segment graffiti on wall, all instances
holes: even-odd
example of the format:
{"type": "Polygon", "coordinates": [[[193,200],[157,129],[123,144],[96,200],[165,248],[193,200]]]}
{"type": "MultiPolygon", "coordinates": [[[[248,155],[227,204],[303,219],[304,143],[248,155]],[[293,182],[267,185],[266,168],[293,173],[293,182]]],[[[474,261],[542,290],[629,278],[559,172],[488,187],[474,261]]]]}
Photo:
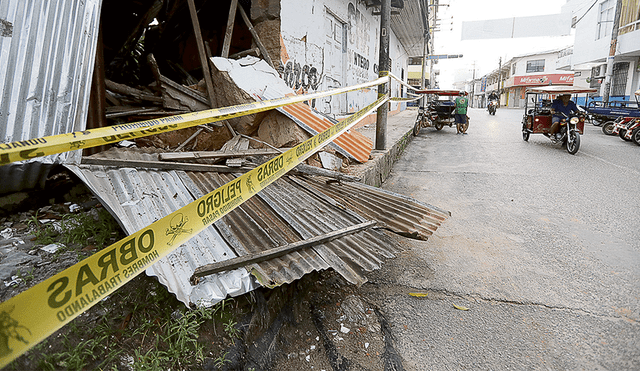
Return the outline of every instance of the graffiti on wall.
{"type": "Polygon", "coordinates": [[[353,53],[353,57],[354,57],[352,61],[354,65],[368,71],[370,63],[368,59],[354,51],[353,53]]]}
{"type": "Polygon", "coordinates": [[[322,80],[322,76],[314,66],[306,64],[303,67],[300,63],[290,60],[288,60],[285,66],[282,78],[288,86],[295,90],[302,89],[305,91],[313,90],[317,90],[322,80]]]}

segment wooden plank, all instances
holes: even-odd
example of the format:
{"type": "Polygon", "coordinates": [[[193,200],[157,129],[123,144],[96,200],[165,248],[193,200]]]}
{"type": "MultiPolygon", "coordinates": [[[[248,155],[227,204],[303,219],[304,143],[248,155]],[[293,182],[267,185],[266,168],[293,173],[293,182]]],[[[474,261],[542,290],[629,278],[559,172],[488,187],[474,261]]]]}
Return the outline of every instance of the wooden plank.
{"type": "Polygon", "coordinates": [[[264,155],[278,155],[291,148],[282,148],[282,152],[274,149],[250,149],[242,151],[227,152],[223,151],[203,151],[191,152],[169,153],[160,153],[158,158],[162,161],[175,161],[189,159],[218,159],[240,157],[244,157],[264,155]]]}
{"type": "Polygon", "coordinates": [[[193,171],[223,172],[234,173],[239,173],[253,170],[253,168],[246,167],[238,168],[232,168],[222,165],[194,164],[190,163],[165,162],[159,161],[153,161],[131,160],[107,158],[95,157],[84,157],[81,161],[82,164],[91,165],[97,165],[115,167],[126,167],[146,169],[174,170],[193,171]]]}
{"type": "Polygon", "coordinates": [[[325,243],[350,234],[356,233],[372,227],[377,223],[374,219],[357,225],[330,232],[323,235],[310,238],[306,240],[267,250],[259,253],[242,256],[219,262],[209,264],[196,268],[190,280],[193,285],[197,284],[200,277],[235,269],[256,263],[279,257],[291,252],[299,250],[306,247],[309,247],[325,243]]]}
{"type": "Polygon", "coordinates": [[[207,90],[209,97],[210,107],[215,107],[213,98],[214,94],[213,84],[210,72],[205,50],[198,18],[194,0],[187,0],[191,17],[198,50],[199,56],[204,77],[206,84],[207,90]]]}
{"type": "Polygon", "coordinates": [[[161,97],[150,94],[138,89],[130,87],[126,85],[114,82],[106,78],[104,82],[107,89],[113,92],[132,97],[139,100],[144,101],[157,102],[161,103],[163,101],[161,97]]]}
{"type": "MultiPolygon", "coordinates": [[[[230,167],[223,165],[198,164],[167,161],[153,161],[131,160],[96,157],[84,157],[81,162],[82,164],[93,165],[98,165],[116,167],[128,167],[146,169],[175,170],[211,172],[238,173],[242,173],[255,169],[251,167],[230,167]]],[[[361,182],[361,178],[347,175],[333,171],[299,163],[291,172],[295,174],[311,175],[327,177],[343,181],[361,182]]]]}
{"type": "Polygon", "coordinates": [[[232,0],[231,2],[228,19],[227,26],[223,43],[222,57],[228,58],[233,29],[235,21],[237,7],[238,5],[238,0],[232,0]]]}
{"type": "Polygon", "coordinates": [[[258,58],[261,54],[259,48],[255,48],[239,52],[229,56],[230,59],[239,59],[248,55],[258,56],[258,58]]]}
{"type": "Polygon", "coordinates": [[[247,15],[242,6],[239,6],[238,8],[243,19],[253,37],[265,60],[265,61],[275,69],[276,68],[271,59],[265,47],[262,43],[259,37],[247,15]]]}

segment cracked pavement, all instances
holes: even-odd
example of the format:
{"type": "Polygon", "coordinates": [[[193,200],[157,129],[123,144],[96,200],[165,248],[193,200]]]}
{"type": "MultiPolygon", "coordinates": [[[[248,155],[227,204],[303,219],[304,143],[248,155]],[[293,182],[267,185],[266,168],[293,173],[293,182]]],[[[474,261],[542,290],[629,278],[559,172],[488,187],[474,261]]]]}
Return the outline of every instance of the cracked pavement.
{"type": "Polygon", "coordinates": [[[637,157],[637,148],[617,138],[604,136],[598,127],[587,124],[580,151],[574,157],[542,136],[531,136],[529,142],[523,142],[520,130],[521,110],[502,109],[493,117],[484,110],[472,109],[469,136],[456,136],[454,130],[425,128],[409,145],[383,187],[450,211],[452,215],[428,241],[398,240],[406,249],[399,257],[388,262],[380,270],[368,274],[369,282],[361,287],[361,293],[378,306],[391,325],[396,347],[406,370],[640,370],[640,254],[639,237],[640,213],[635,205],[622,201],[611,189],[634,189],[640,182],[640,161],[617,161],[637,157]],[[412,297],[409,292],[427,293],[427,297],[412,297]],[[470,309],[458,310],[453,305],[470,309]]]}

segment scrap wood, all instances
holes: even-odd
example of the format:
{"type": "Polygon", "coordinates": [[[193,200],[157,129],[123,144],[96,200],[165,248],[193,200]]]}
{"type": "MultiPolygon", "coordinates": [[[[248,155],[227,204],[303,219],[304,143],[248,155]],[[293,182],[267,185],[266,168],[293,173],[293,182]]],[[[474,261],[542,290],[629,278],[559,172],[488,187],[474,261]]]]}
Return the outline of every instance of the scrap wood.
{"type": "Polygon", "coordinates": [[[164,161],[173,161],[195,159],[212,159],[235,158],[241,158],[253,156],[270,155],[278,155],[291,148],[281,148],[281,150],[275,149],[251,149],[235,151],[204,151],[171,153],[159,153],[159,160],[164,161]]]}
{"type": "Polygon", "coordinates": [[[223,42],[222,57],[227,58],[229,52],[231,41],[232,33],[235,21],[236,13],[238,2],[238,0],[232,0],[231,2],[228,19],[225,35],[223,42]]]}
{"type": "Polygon", "coordinates": [[[129,96],[141,101],[146,101],[158,103],[162,103],[163,99],[162,98],[138,89],[127,86],[127,85],[114,82],[108,79],[105,79],[105,85],[107,89],[113,92],[118,93],[122,95],[129,96]]]}
{"type": "Polygon", "coordinates": [[[260,50],[260,49],[256,47],[257,48],[250,49],[233,54],[229,56],[229,59],[239,59],[246,56],[250,55],[258,57],[261,55],[260,50]]]}
{"type": "Polygon", "coordinates": [[[252,171],[254,169],[249,167],[232,168],[222,165],[197,164],[189,163],[168,162],[120,159],[92,157],[83,157],[80,164],[91,165],[97,165],[124,168],[123,167],[150,169],[173,170],[193,171],[212,172],[232,172],[234,173],[252,171]]]}
{"type": "Polygon", "coordinates": [[[330,232],[323,235],[314,237],[301,241],[270,249],[258,253],[246,255],[206,265],[196,268],[190,280],[192,285],[196,285],[201,277],[246,266],[282,256],[288,253],[296,251],[306,247],[310,247],[332,241],[332,240],[370,228],[375,226],[377,222],[374,219],[360,224],[330,232]]]}
{"type": "Polygon", "coordinates": [[[262,43],[258,35],[248,17],[242,6],[241,5],[237,7],[244,21],[253,37],[256,44],[263,55],[265,60],[272,68],[276,68],[269,55],[265,47],[262,43]]]}

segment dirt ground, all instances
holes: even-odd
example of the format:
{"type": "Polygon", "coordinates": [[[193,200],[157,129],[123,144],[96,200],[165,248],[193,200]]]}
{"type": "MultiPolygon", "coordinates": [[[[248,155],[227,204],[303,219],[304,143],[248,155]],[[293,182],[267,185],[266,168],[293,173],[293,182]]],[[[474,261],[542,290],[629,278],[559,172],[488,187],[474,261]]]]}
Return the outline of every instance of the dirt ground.
{"type": "MultiPolygon", "coordinates": [[[[332,270],[307,275],[294,283],[273,289],[259,289],[237,298],[229,298],[212,308],[188,309],[153,278],[142,274],[30,350],[5,368],[9,370],[88,370],[92,369],[111,370],[285,370],[403,370],[401,360],[394,349],[394,340],[384,315],[376,305],[363,295],[361,289],[348,283],[332,270]]],[[[70,174],[63,171],[51,178],[47,192],[34,192],[0,216],[0,279],[0,300],[4,301],[122,238],[124,234],[115,221],[86,188],[70,174]]]]}

